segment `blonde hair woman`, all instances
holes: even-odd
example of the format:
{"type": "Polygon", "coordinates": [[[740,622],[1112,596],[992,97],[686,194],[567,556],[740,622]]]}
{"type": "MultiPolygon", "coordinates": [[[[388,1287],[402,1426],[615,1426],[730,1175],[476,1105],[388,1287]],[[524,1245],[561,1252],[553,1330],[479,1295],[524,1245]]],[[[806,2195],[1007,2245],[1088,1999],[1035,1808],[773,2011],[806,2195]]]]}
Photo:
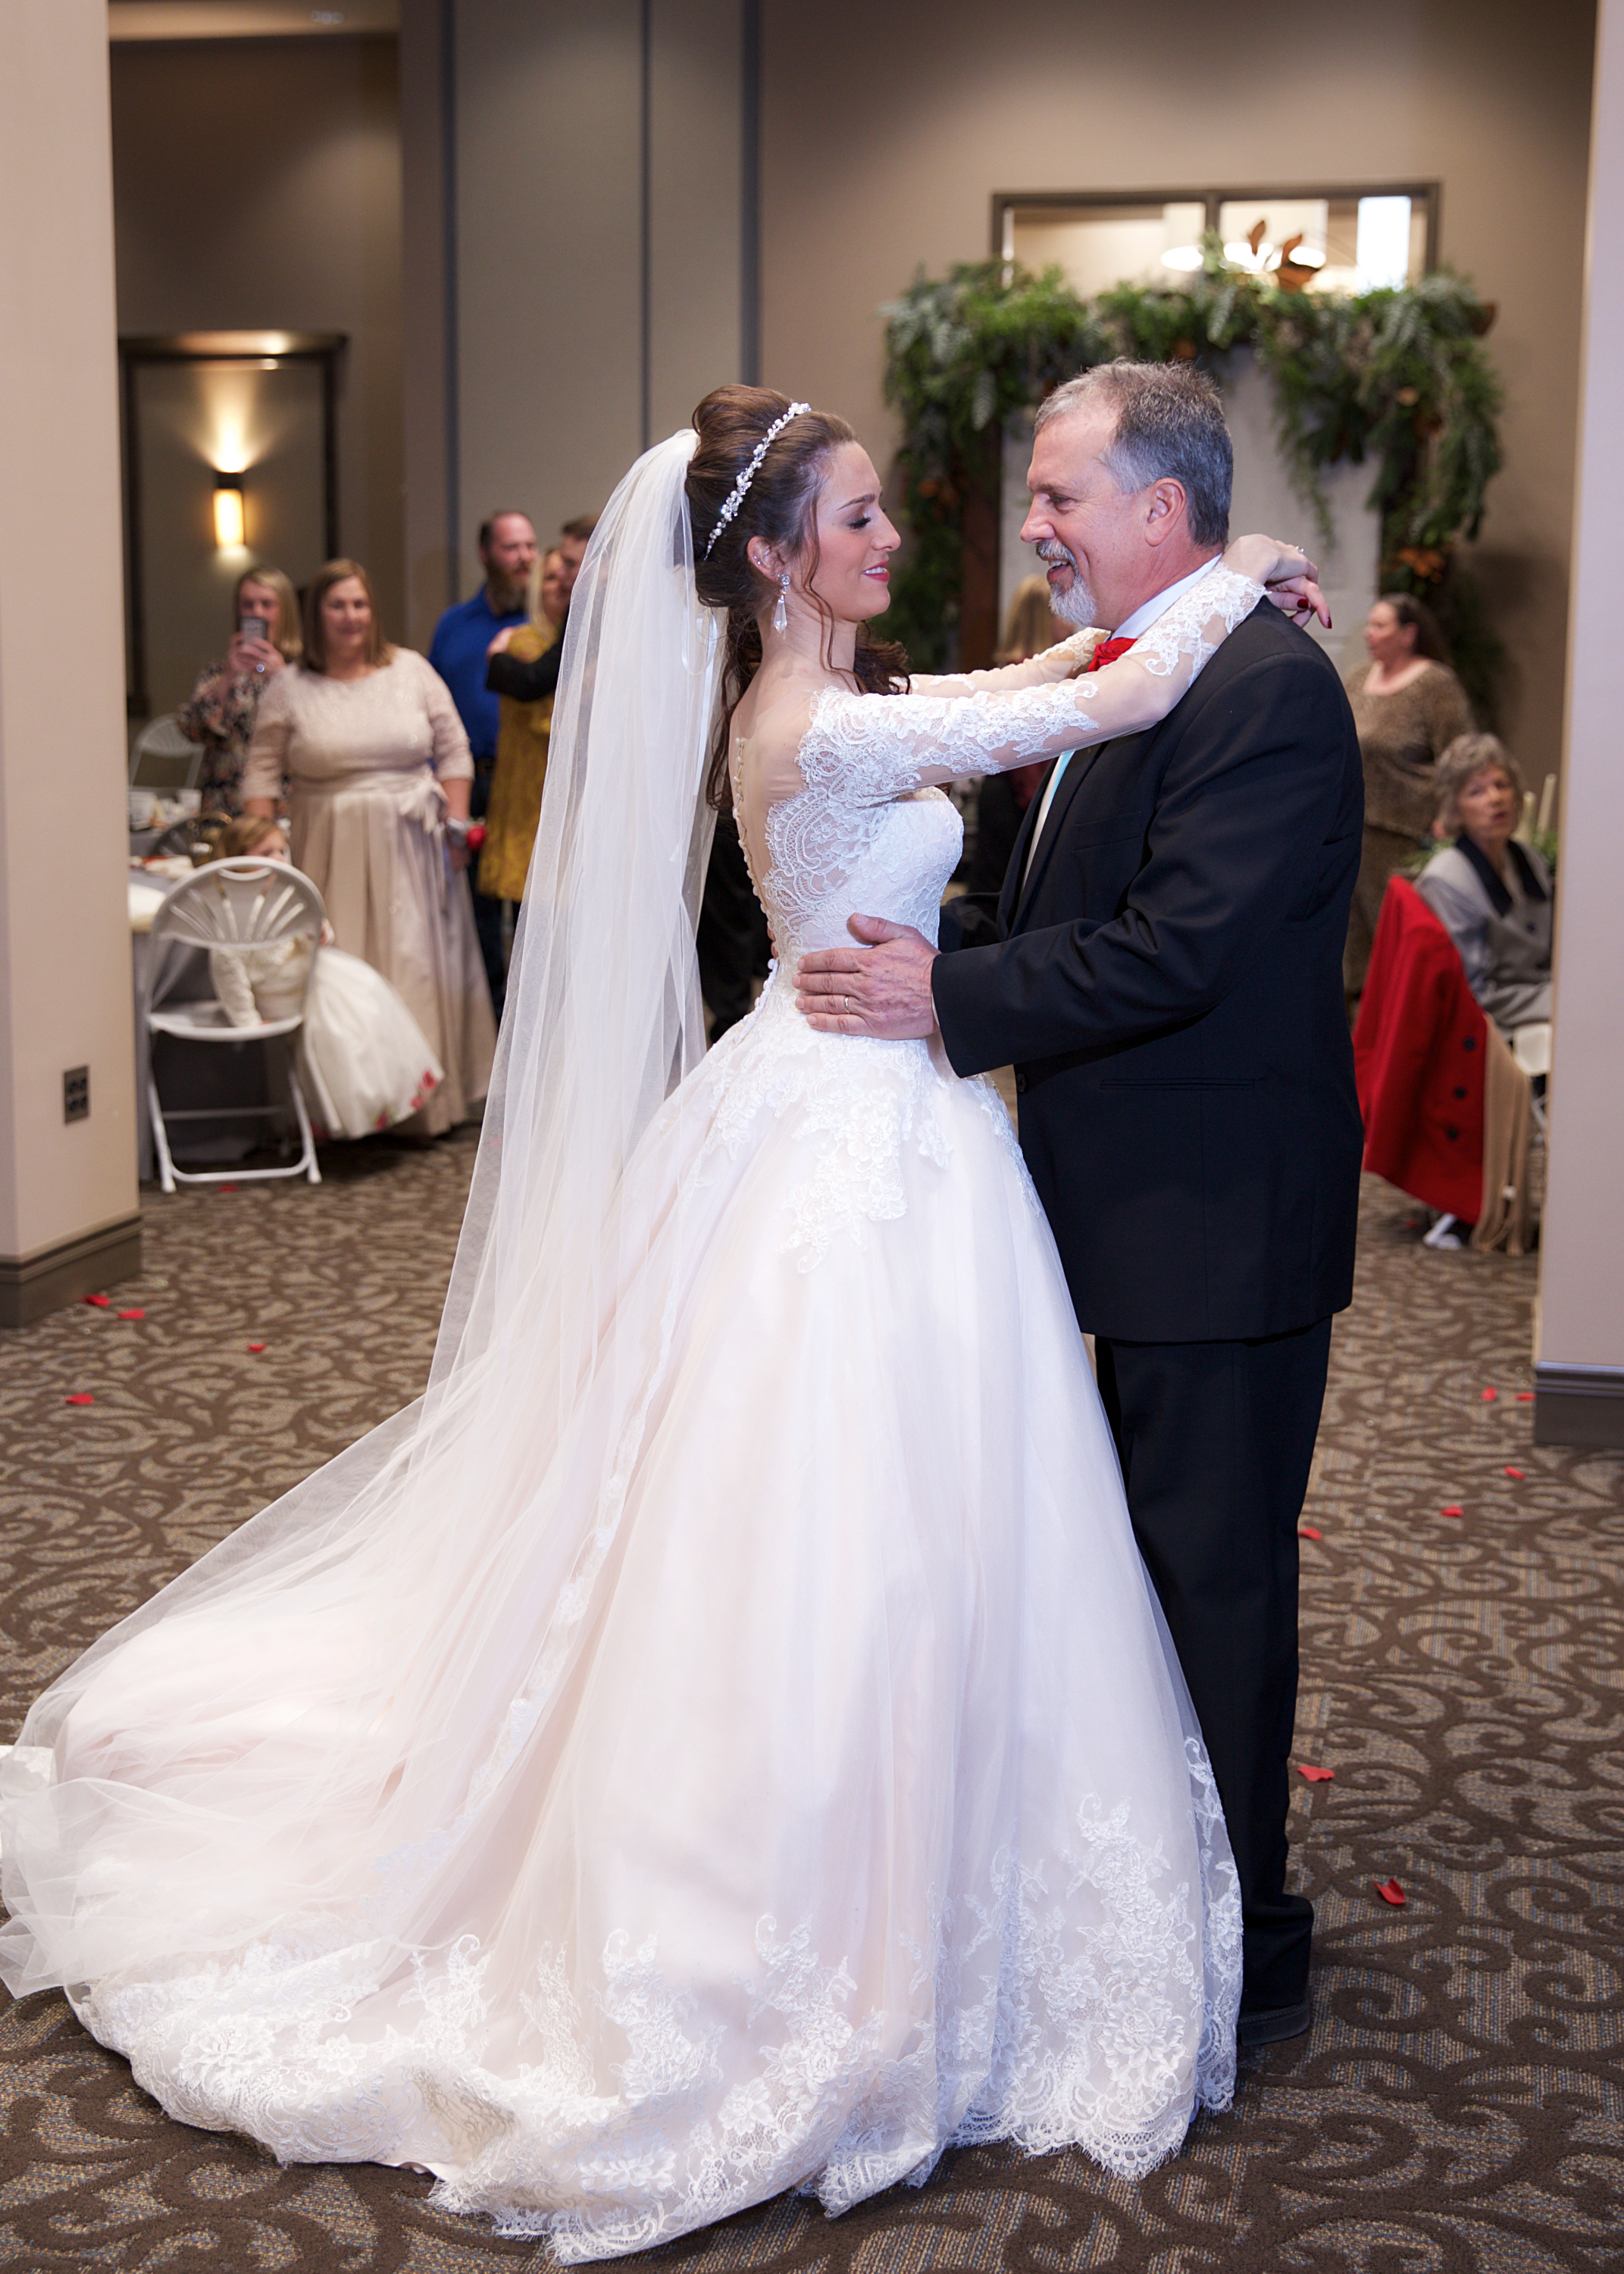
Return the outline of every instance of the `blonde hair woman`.
{"type": "Polygon", "coordinates": [[[334,560],[317,575],[305,600],[305,653],[300,666],[282,674],[264,698],[242,786],[245,811],[271,818],[286,779],[292,859],[321,891],[338,946],[369,964],[398,990],[446,1078],[416,1118],[418,1133],[435,1134],[465,1119],[486,1092],[496,1035],[466,880],[469,798],[473,771],[466,735],[447,687],[422,656],[386,641],[367,572],[353,560],[334,560]]]}
{"type": "Polygon", "coordinates": [[[1053,646],[1065,633],[1056,629],[1058,621],[1052,611],[1050,590],[1045,575],[1034,575],[1023,579],[1014,589],[1006,612],[999,651],[994,660],[998,665],[1025,661],[1053,646]]]}
{"type": "Polygon", "coordinates": [[[303,651],[298,601],[290,580],[281,569],[263,565],[245,571],[234,589],[234,630],[223,660],[207,665],[177,717],[182,733],[205,748],[201,803],[203,812],[235,815],[240,809],[240,782],[264,690],[287,664],[298,661],[303,651]]]}
{"type": "MultiPolygon", "coordinates": [[[[540,815],[553,703],[551,692],[538,700],[523,701],[502,695],[495,765],[486,819],[487,832],[478,870],[478,891],[493,898],[513,901],[522,898],[540,815]]],[[[519,662],[533,662],[552,651],[561,637],[570,591],[563,555],[555,548],[536,564],[530,575],[527,600],[530,621],[509,634],[504,651],[519,662]]]]}

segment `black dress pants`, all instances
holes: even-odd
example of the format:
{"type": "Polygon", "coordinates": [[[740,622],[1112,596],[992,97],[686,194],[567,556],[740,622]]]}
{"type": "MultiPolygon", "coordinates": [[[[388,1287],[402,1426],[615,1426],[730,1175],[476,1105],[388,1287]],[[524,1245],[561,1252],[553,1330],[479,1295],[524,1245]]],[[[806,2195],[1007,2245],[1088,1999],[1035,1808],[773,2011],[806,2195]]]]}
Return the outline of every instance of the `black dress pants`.
{"type": "Polygon", "coordinates": [[[1296,1332],[1258,1340],[1154,1344],[1096,1338],[1099,1387],[1120,1458],[1134,1533],[1166,1617],[1213,1766],[1241,1883],[1244,1945],[1244,2013],[1294,2007],[1306,1997],[1313,1911],[1307,1899],[1285,1891],[1289,1761],[1297,1682],[1298,1525],[1323,1400],[1331,1333],[1329,1318],[1296,1332]]]}
{"type": "MultiPolygon", "coordinates": [[[[506,978],[501,900],[477,890],[478,862],[477,855],[470,863],[469,880],[477,937],[495,1014],[500,1022],[504,1005],[506,978]]],[[[495,761],[478,760],[470,792],[470,820],[484,820],[488,810],[495,761]]]]}

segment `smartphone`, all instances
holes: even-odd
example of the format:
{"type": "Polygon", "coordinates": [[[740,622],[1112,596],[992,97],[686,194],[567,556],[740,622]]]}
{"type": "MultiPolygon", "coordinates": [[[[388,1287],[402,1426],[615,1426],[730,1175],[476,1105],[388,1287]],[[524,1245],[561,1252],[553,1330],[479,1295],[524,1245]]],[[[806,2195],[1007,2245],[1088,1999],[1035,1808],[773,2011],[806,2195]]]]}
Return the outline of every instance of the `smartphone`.
{"type": "Polygon", "coordinates": [[[241,618],[239,623],[239,633],[242,637],[267,641],[268,635],[268,621],[262,616],[250,614],[241,618]]]}

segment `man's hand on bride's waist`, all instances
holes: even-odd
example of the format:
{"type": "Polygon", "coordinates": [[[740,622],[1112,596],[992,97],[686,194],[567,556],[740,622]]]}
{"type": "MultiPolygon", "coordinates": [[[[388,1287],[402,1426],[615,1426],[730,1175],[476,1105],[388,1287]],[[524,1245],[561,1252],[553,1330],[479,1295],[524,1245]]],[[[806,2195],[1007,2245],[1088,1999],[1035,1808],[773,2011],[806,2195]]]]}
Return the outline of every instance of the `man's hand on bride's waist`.
{"type": "Polygon", "coordinates": [[[915,928],[856,914],[848,920],[848,928],[861,946],[817,951],[802,957],[796,968],[797,1006],[816,1030],[887,1039],[926,1038],[936,1030],[929,975],[938,952],[915,928]]]}

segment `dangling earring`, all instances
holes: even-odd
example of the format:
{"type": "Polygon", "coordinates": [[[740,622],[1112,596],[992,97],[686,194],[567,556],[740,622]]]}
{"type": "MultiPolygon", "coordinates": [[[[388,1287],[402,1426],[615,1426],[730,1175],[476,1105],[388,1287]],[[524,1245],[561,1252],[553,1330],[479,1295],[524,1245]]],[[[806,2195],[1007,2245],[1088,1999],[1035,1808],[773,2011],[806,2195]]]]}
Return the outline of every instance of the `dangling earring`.
{"type": "Polygon", "coordinates": [[[786,597],[790,582],[789,571],[786,570],[780,576],[778,595],[771,619],[772,629],[780,636],[787,630],[786,597]]]}

